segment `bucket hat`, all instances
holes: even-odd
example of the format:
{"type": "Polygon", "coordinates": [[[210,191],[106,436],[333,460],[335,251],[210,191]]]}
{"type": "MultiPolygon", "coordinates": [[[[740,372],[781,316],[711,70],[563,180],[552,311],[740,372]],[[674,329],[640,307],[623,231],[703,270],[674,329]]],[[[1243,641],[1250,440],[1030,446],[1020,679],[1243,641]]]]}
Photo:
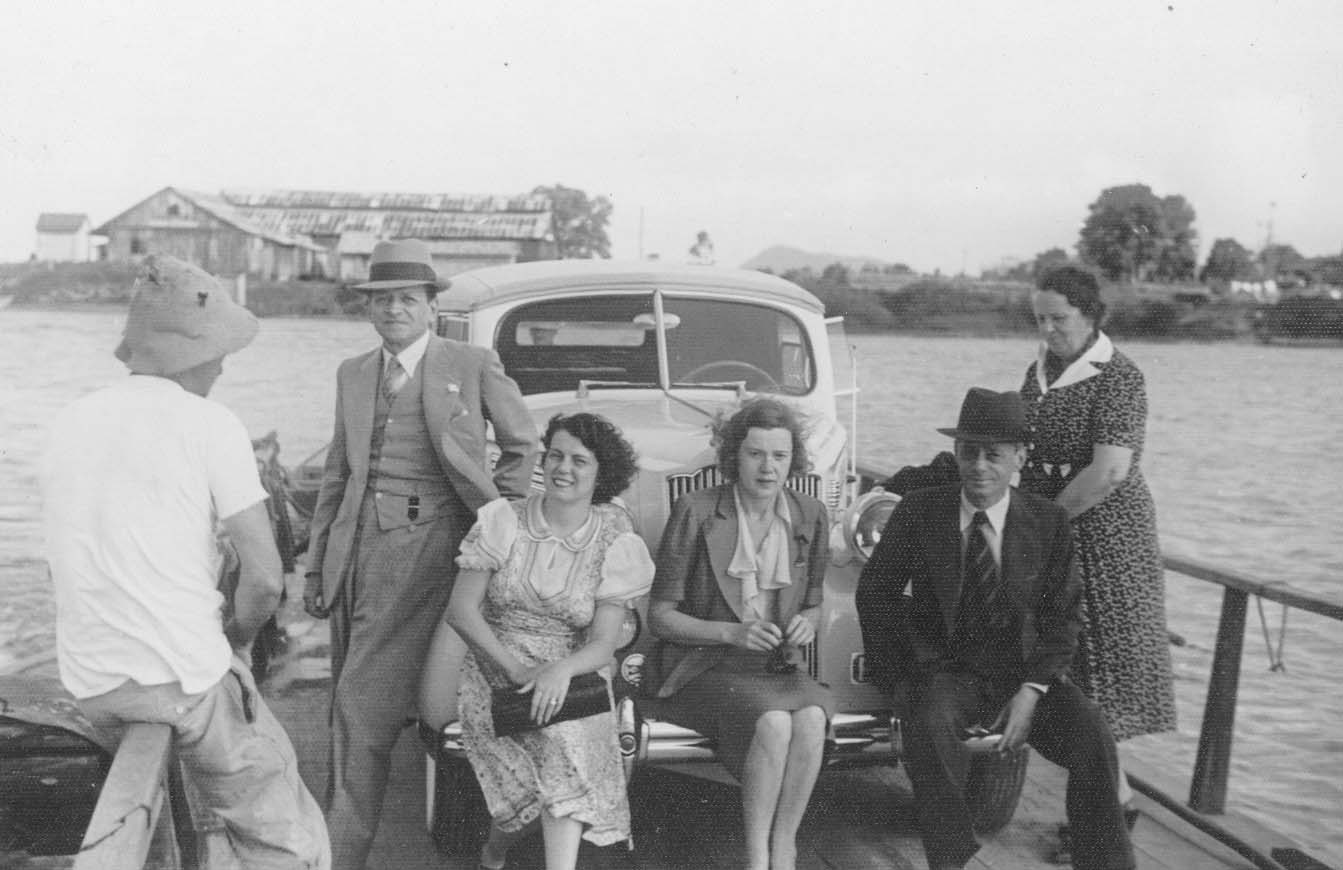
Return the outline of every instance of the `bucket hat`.
{"type": "Polygon", "coordinates": [[[135,374],[172,375],[235,352],[250,343],[258,332],[259,324],[255,316],[233,300],[218,280],[198,266],[167,255],[150,255],[144,262],[136,282],[121,342],[113,353],[135,374]]]}
{"type": "Polygon", "coordinates": [[[963,401],[956,428],[938,428],[938,432],[962,441],[979,442],[1001,442],[1024,443],[1029,441],[1029,430],[1026,425],[1024,403],[1016,391],[996,392],[984,388],[977,387],[969,389],[963,401]]]}
{"type": "Polygon", "coordinates": [[[401,239],[377,242],[370,257],[369,281],[353,286],[357,291],[372,292],[426,285],[437,290],[447,289],[448,282],[440,282],[433,267],[431,251],[426,243],[416,239],[401,239]]]}

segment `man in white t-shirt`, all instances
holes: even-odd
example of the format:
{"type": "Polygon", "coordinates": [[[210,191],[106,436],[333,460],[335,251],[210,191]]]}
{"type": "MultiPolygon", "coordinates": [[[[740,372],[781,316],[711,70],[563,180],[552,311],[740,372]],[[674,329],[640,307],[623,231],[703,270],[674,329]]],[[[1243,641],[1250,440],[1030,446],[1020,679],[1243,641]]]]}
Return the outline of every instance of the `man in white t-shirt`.
{"type": "Polygon", "coordinates": [[[222,371],[222,358],[250,343],[259,328],[255,317],[232,301],[214,278],[190,264],[166,256],[147,258],[116,354],[132,371],[127,380],[81,398],[60,412],[53,423],[40,470],[48,559],[56,593],[58,659],[62,681],[97,727],[114,742],[134,722],[160,722],[173,727],[176,749],[204,812],[220,820],[239,863],[246,868],[325,868],[330,866],[329,842],[322,814],[298,775],[292,743],[261,699],[246,662],[253,637],[278,604],[283,576],[248,435],[233,412],[205,397],[222,371]],[[241,572],[229,621],[222,622],[217,532],[221,525],[240,558],[241,572]]]}

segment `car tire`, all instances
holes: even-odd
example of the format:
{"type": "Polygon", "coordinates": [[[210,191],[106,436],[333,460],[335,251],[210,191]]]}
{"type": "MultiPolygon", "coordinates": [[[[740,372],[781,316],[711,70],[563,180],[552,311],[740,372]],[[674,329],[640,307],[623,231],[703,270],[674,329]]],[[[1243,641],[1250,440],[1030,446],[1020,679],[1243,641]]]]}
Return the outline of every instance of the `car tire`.
{"type": "Polygon", "coordinates": [[[973,758],[966,787],[966,798],[975,832],[981,834],[993,834],[1008,824],[1013,816],[1021,794],[1030,757],[1030,748],[1025,747],[1006,756],[991,752],[977,755],[973,758]]]}

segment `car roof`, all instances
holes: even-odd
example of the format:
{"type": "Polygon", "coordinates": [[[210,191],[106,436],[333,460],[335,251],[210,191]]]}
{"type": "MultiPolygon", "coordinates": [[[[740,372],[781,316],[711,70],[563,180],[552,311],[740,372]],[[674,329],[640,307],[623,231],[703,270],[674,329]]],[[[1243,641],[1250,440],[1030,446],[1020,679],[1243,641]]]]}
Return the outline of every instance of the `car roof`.
{"type": "Polygon", "coordinates": [[[728,289],[734,293],[767,301],[782,301],[824,313],[823,305],[814,295],[790,281],[758,271],[713,266],[664,264],[659,262],[572,259],[537,261],[477,269],[452,275],[450,287],[438,295],[439,309],[446,311],[471,311],[490,305],[549,296],[564,289],[580,289],[589,291],[650,290],[656,287],[673,291],[710,291],[728,289]]]}

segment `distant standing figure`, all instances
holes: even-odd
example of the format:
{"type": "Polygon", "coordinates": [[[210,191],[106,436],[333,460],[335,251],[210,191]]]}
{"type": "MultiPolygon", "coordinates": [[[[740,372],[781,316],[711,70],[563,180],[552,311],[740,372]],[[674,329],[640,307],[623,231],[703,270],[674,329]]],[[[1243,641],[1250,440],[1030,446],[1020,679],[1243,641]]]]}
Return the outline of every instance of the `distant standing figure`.
{"type": "Polygon", "coordinates": [[[1072,669],[1072,678],[1104,710],[1116,740],[1176,729],[1172,667],[1165,611],[1164,573],[1158,541],[1154,503],[1139,467],[1145,436],[1147,404],[1143,374],[1100,329],[1105,311],[1095,276],[1077,266],[1061,266],[1044,274],[1032,302],[1041,337],[1039,359],[1029,367],[1021,390],[1033,443],[1021,479],[1021,489],[1052,499],[1065,508],[1073,524],[1084,585],[1084,628],[1072,669]]]}
{"type": "Polygon", "coordinates": [[[177,755],[201,804],[192,808],[221,821],[237,866],[265,870],[317,870],[331,866],[327,830],[319,807],[299,778],[293,744],[260,695],[249,665],[252,638],[277,607],[282,589],[281,566],[252,449],[244,426],[228,408],[207,398],[223,367],[223,357],[247,346],[259,330],[255,317],[232,301],[219,282],[198,267],[167,256],[149,256],[137,284],[117,357],[129,367],[132,376],[73,402],[54,419],[41,467],[47,554],[56,595],[57,650],[61,679],[89,718],[114,746],[132,723],[149,722],[171,726],[177,755]],[[222,528],[240,563],[231,616],[221,623],[220,562],[216,533],[222,528]]]}
{"type": "MultiPolygon", "coordinates": [[[[334,428],[313,516],[304,606],[316,618],[331,617],[331,739],[326,804],[336,870],[363,870],[379,824],[391,752],[413,708],[428,644],[449,597],[455,573],[453,557],[478,508],[500,496],[520,497],[526,493],[535,458],[535,426],[516,386],[493,351],[435,336],[437,282],[428,245],[418,240],[379,241],[372,254],[369,281],[356,287],[368,295],[368,316],[382,343],[378,348],[343,362],[338,369],[334,428]],[[487,423],[501,452],[491,474],[487,458],[487,423]]],[[[450,637],[444,642],[462,649],[461,641],[450,637]]]]}
{"type": "Polygon", "coordinates": [[[818,500],[786,487],[787,478],[808,468],[801,423],[792,409],[775,399],[757,399],[743,406],[719,428],[718,467],[725,484],[685,494],[674,504],[660,544],[649,616],[651,631],[663,641],[654,670],[663,676],[656,695],[667,700],[663,715],[716,741],[718,757],[741,784],[747,861],[751,870],[790,870],[796,863],[796,834],[819,772],[827,722],[835,704],[828,690],[799,668],[799,648],[816,638],[829,553],[827,511],[818,500]]]}
{"type": "MultiPolygon", "coordinates": [[[[630,485],[638,470],[634,450],[607,419],[591,413],[552,417],[543,438],[545,491],[522,502],[495,501],[483,506],[457,560],[461,568],[441,631],[456,631],[471,647],[461,682],[460,717],[467,756],[481,785],[493,822],[479,861],[484,870],[503,868],[510,847],[535,825],[543,832],[546,870],[573,870],[582,837],[602,846],[630,837],[630,816],[614,712],[550,723],[551,717],[565,705],[573,677],[598,672],[610,701],[610,669],[626,611],[651,585],[654,565],[625,508],[611,500],[630,485]],[[532,729],[501,737],[494,732],[491,691],[510,688],[531,692],[532,729]]],[[[433,658],[425,678],[455,684],[447,670],[454,662],[433,658]]]]}

